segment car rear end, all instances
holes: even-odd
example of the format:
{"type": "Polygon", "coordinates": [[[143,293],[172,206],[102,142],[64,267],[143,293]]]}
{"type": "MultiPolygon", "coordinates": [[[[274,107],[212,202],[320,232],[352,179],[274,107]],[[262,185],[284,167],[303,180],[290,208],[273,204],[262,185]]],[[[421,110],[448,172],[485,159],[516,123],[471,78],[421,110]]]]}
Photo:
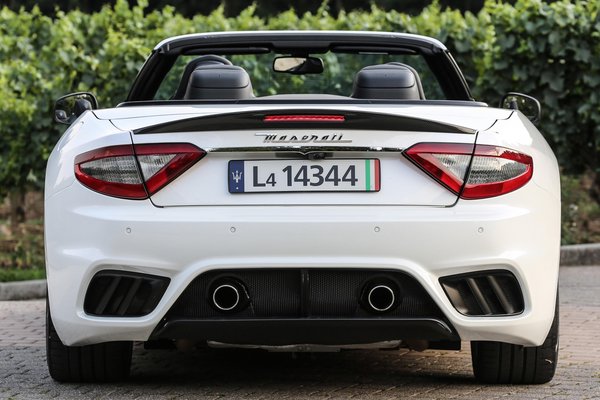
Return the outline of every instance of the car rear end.
{"type": "Polygon", "coordinates": [[[455,346],[461,340],[493,340],[525,345],[542,344],[552,321],[558,259],[559,229],[559,205],[556,164],[552,154],[539,134],[518,113],[481,107],[343,107],[330,105],[317,109],[298,106],[256,106],[233,110],[223,107],[201,115],[192,107],[165,113],[150,124],[142,117],[105,120],[102,111],[82,122],[105,132],[94,139],[63,139],[50,160],[64,160],[49,170],[46,200],[46,232],[50,304],[57,332],[65,345],[82,345],[109,341],[170,339],[217,344],[274,346],[309,344],[342,345],[401,340],[427,340],[431,347],[455,346]],[[471,115],[471,126],[455,124],[471,115]]]}

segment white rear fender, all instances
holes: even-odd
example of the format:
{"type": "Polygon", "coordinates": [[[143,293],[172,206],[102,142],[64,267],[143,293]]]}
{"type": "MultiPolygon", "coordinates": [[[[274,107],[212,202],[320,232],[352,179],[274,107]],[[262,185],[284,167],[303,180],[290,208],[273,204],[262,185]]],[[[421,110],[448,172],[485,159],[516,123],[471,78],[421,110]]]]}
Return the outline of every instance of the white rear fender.
{"type": "MultiPolygon", "coordinates": [[[[515,111],[509,119],[499,120],[491,129],[478,132],[477,144],[487,144],[501,146],[521,152],[532,157],[534,163],[532,182],[536,184],[548,192],[554,199],[556,206],[560,208],[560,182],[558,164],[555,156],[548,144],[541,133],[537,129],[521,112],[515,111]]],[[[555,215],[560,216],[560,211],[555,215]]]]}
{"type": "Polygon", "coordinates": [[[131,133],[120,130],[108,121],[96,118],[94,112],[86,112],[83,116],[73,123],[65,132],[53,150],[48,160],[45,181],[45,197],[47,198],[69,186],[75,181],[74,172],[74,161],[75,157],[87,151],[107,146],[118,145],[131,144],[131,133]]]}

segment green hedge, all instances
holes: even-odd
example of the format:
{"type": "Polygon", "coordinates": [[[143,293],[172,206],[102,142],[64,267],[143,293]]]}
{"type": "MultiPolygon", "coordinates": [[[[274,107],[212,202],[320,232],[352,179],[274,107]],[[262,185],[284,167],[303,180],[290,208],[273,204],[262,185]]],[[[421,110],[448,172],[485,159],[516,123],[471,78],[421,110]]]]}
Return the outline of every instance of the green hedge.
{"type": "Polygon", "coordinates": [[[42,186],[46,159],[63,129],[52,123],[51,109],[55,99],[65,93],[83,90],[96,92],[102,106],[112,106],[123,100],[136,73],[153,46],[164,37],[195,32],[268,29],[333,29],[410,32],[437,37],[450,48],[466,76],[477,99],[495,105],[505,92],[513,90],[528,93],[541,100],[544,113],[540,128],[556,151],[562,166],[569,172],[591,171],[599,176],[600,148],[600,3],[596,1],[559,1],[549,4],[536,0],[520,0],[513,5],[489,1],[478,15],[443,9],[435,3],[416,16],[384,11],[373,6],[370,12],[355,11],[341,14],[336,19],[328,13],[326,3],[314,14],[298,15],[291,10],[269,19],[257,17],[252,5],[235,18],[226,18],[221,9],[189,19],[177,14],[170,7],[149,13],[145,12],[146,0],[140,0],[137,7],[129,7],[126,0],[121,0],[113,7],[104,7],[101,12],[88,15],[80,12],[58,13],[55,19],[42,15],[39,10],[13,12],[4,7],[0,12],[0,197],[10,191],[42,186]]]}

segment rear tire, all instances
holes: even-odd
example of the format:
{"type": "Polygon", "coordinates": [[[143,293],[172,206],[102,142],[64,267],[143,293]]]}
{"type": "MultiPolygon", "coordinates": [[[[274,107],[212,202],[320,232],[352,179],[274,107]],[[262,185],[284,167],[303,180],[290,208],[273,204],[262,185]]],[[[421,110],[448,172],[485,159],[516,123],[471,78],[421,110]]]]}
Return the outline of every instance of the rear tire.
{"type": "Polygon", "coordinates": [[[471,341],[471,347],[473,370],[477,380],[486,383],[509,384],[540,384],[549,382],[554,377],[558,358],[559,305],[557,301],[554,319],[547,337],[541,346],[529,347],[500,342],[471,341]]]}
{"type": "Polygon", "coordinates": [[[46,346],[47,362],[50,375],[54,380],[61,382],[106,382],[123,380],[129,376],[132,354],[132,342],[111,342],[80,346],[67,346],[62,343],[53,325],[47,299],[46,304],[46,346]]]}

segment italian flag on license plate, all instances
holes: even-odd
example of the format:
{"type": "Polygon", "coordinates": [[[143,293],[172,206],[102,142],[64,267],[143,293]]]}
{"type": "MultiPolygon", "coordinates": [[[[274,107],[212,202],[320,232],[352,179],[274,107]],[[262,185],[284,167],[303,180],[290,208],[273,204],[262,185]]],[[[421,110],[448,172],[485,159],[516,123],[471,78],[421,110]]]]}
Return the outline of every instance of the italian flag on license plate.
{"type": "Polygon", "coordinates": [[[365,191],[379,191],[380,176],[379,175],[380,171],[379,170],[379,159],[365,159],[365,191]]]}

